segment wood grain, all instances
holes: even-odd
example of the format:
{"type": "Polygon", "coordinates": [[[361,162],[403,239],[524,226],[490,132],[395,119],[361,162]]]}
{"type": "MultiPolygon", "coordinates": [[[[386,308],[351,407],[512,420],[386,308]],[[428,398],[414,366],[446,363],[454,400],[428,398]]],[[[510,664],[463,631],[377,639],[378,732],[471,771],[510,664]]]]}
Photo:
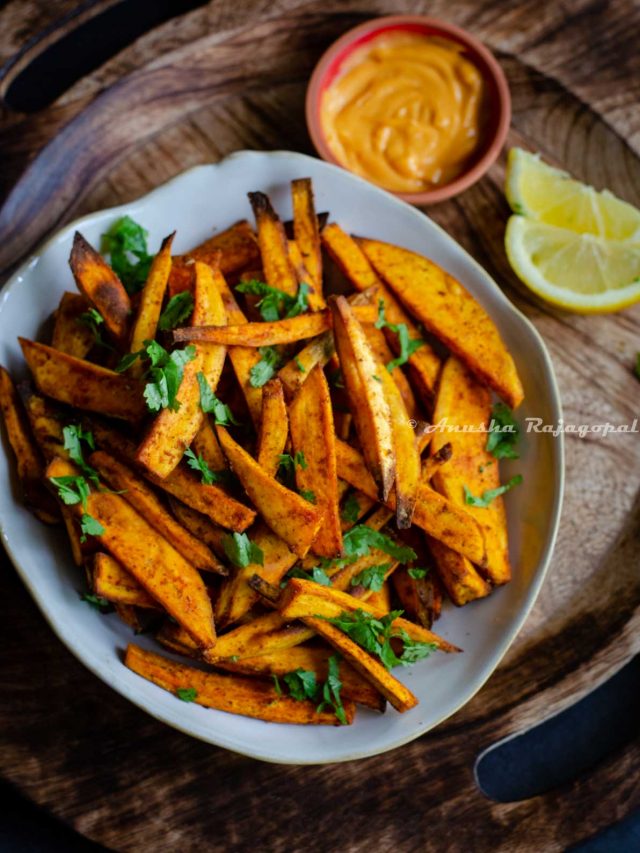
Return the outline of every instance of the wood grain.
{"type": "MultiPolygon", "coordinates": [[[[609,677],[640,649],[640,494],[640,447],[635,435],[604,438],[567,436],[567,490],[561,530],[550,573],[529,619],[498,671],[466,707],[432,733],[384,757],[325,768],[276,767],[254,762],[185,738],[139,712],[83,669],[54,638],[10,569],[3,574],[1,670],[11,690],[0,716],[0,772],[26,793],[94,839],[117,850],[351,850],[554,851],[587,836],[640,805],[640,791],[634,781],[640,750],[636,743],[567,786],[518,804],[489,803],[474,785],[473,765],[482,749],[561,710],[609,677]]],[[[399,11],[396,2],[222,2],[212,3],[154,30],[80,82],[42,115],[0,117],[0,155],[11,168],[13,186],[0,213],[0,267],[8,269],[48,231],[76,215],[135,198],[189,166],[218,159],[238,148],[311,150],[302,114],[306,80],[316,58],[335,36],[372,14],[399,11]]],[[[537,150],[583,179],[640,205],[640,58],[637,47],[640,7],[629,0],[550,2],[535,0],[437,0],[404,4],[402,11],[427,12],[470,28],[495,51],[508,76],[513,98],[513,124],[508,142],[537,150]]],[[[484,179],[461,196],[428,210],[490,273],[535,324],[550,349],[562,393],[566,423],[627,423],[639,415],[638,386],[631,369],[640,340],[640,305],[613,316],[579,317],[543,305],[514,278],[504,255],[503,236],[508,210],[503,194],[504,156],[484,179]]]]}

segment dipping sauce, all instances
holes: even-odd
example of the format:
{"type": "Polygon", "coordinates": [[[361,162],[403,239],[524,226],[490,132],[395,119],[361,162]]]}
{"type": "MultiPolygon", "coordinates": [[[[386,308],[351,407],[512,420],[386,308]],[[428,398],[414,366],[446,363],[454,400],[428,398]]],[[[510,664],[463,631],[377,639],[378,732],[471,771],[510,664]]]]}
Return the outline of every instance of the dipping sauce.
{"type": "Polygon", "coordinates": [[[354,51],[343,64],[338,75],[323,93],[321,104],[321,123],[329,147],[340,164],[352,171],[391,191],[408,193],[419,192],[448,183],[462,173],[482,141],[483,78],[477,67],[463,55],[464,48],[450,39],[416,33],[398,31],[381,35],[354,51]]]}

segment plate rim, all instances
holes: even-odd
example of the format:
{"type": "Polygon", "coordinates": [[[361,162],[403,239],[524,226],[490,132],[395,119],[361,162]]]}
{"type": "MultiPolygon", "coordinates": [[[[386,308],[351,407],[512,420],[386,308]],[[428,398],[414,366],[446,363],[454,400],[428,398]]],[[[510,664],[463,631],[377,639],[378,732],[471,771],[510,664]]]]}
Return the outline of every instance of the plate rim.
{"type": "MultiPolygon", "coordinates": [[[[257,752],[225,735],[200,733],[157,710],[125,683],[112,684],[108,679],[108,674],[68,637],[64,624],[54,616],[55,606],[49,607],[46,596],[36,589],[8,540],[4,517],[0,514],[0,536],[6,551],[21,580],[55,635],[78,661],[109,688],[115,691],[150,716],[190,737],[253,759],[283,765],[317,766],[369,758],[398,748],[431,731],[455,714],[477,694],[498,667],[529,615],[548,572],[556,542],[561,518],[565,481],[565,455],[564,436],[562,431],[553,443],[555,462],[554,467],[553,504],[550,508],[550,529],[515,622],[492,651],[489,661],[482,667],[478,680],[459,703],[426,726],[420,726],[380,748],[356,750],[327,760],[279,757],[276,750],[257,752]]],[[[550,390],[550,406],[557,423],[562,420],[562,402],[552,360],[543,338],[531,321],[513,304],[490,274],[454,237],[422,211],[358,176],[338,166],[303,153],[284,150],[266,151],[243,149],[231,153],[215,162],[198,164],[183,171],[143,195],[122,204],[90,212],[63,225],[41,242],[4,282],[0,296],[0,315],[11,293],[22,284],[25,275],[34,268],[50,246],[65,239],[69,232],[104,215],[130,212],[132,207],[142,202],[147,203],[197,171],[215,171],[231,160],[245,158],[299,160],[336,172],[346,173],[350,179],[384,197],[385,202],[411,213],[414,217],[426,220],[429,227],[435,228],[445,240],[454,244],[456,249],[475,268],[484,284],[507,312],[525,328],[535,343],[544,367],[544,379],[550,390]]]]}

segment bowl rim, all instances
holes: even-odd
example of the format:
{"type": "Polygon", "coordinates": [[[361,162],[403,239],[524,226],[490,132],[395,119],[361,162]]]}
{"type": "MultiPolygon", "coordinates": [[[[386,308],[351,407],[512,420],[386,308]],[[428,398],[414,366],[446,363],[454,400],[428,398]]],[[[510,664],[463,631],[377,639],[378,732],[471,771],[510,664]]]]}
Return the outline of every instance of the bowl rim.
{"type": "Polygon", "coordinates": [[[353,46],[364,36],[389,29],[400,29],[404,26],[420,26],[434,30],[453,39],[466,47],[481,60],[483,67],[479,69],[494,87],[498,106],[498,117],[493,135],[480,158],[470,167],[453,180],[443,186],[416,193],[404,193],[387,190],[400,199],[414,205],[434,204],[456,196],[478,181],[496,160],[504,144],[511,122],[511,96],[505,73],[493,54],[485,45],[463,28],[434,16],[405,14],[382,16],[370,19],[348,30],[335,40],[324,52],[315,66],[308,83],[305,99],[305,115],[307,127],[311,140],[319,156],[326,161],[346,169],[333,154],[325,138],[320,117],[320,103],[328,71],[339,54],[353,46]]]}

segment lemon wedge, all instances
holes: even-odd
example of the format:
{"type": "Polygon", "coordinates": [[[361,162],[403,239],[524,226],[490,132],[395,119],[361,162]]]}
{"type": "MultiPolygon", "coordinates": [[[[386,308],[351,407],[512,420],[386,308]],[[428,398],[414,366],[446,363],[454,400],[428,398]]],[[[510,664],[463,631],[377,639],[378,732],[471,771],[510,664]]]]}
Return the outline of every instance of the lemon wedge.
{"type": "Polygon", "coordinates": [[[506,195],[513,212],[547,224],[571,230],[581,234],[590,234],[611,240],[640,242],[640,210],[616,197],[606,190],[599,192],[592,187],[571,178],[569,174],[544,163],[537,154],[530,153],[518,148],[514,148],[509,151],[506,178],[506,195]]]}
{"type": "Polygon", "coordinates": [[[640,243],[607,240],[589,233],[581,233],[519,216],[512,216],[508,223],[505,238],[506,251],[510,264],[520,279],[536,294],[547,301],[569,310],[584,313],[600,313],[620,310],[640,300],[640,243]]]}
{"type": "Polygon", "coordinates": [[[567,173],[545,164],[538,156],[514,147],[509,153],[506,177],[506,196],[515,215],[509,219],[505,236],[505,247],[510,264],[520,279],[534,292],[544,300],[569,310],[585,313],[602,313],[620,310],[640,300],[640,210],[618,199],[607,191],[600,192],[570,177],[567,173]]]}

